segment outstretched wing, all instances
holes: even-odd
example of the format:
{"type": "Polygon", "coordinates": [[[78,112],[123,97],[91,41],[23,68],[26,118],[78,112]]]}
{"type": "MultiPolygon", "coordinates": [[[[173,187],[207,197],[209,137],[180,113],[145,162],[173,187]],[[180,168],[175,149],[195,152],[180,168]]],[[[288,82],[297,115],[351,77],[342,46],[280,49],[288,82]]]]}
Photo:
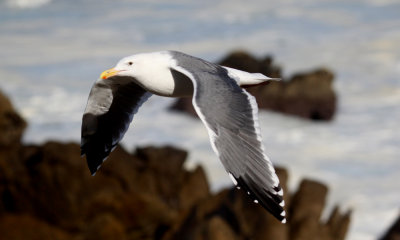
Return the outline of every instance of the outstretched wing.
{"type": "Polygon", "coordinates": [[[285,222],[284,202],[282,197],[283,193],[274,169],[271,162],[265,153],[262,143],[257,114],[258,108],[254,97],[238,86],[235,80],[229,77],[226,69],[212,63],[177,52],[172,52],[176,62],[172,69],[185,75],[193,81],[194,89],[193,104],[199,116],[205,125],[208,131],[213,149],[216,153],[235,184],[240,187],[250,195],[254,202],[259,203],[281,221],[285,222]]]}
{"type": "Polygon", "coordinates": [[[83,117],[82,121],[81,138],[81,154],[86,156],[87,163],[91,173],[94,175],[103,162],[123,137],[129,127],[134,114],[138,111],[138,108],[152,95],[127,77],[112,77],[107,79],[100,79],[96,81],[91,90],[83,117]]]}

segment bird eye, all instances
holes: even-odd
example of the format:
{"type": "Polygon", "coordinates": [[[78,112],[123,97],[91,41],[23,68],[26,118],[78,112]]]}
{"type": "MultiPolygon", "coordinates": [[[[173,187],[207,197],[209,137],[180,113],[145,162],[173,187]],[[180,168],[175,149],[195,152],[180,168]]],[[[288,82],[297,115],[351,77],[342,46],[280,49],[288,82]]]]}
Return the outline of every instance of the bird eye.
{"type": "Polygon", "coordinates": [[[128,62],[128,66],[129,64],[130,66],[134,63],[132,62],[128,62]]]}

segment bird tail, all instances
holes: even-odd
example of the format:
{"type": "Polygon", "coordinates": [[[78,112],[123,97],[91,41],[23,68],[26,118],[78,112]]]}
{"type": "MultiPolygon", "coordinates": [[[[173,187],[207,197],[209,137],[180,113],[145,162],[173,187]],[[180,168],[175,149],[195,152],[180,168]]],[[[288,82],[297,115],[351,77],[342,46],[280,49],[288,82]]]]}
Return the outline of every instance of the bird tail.
{"type": "Polygon", "coordinates": [[[227,70],[229,76],[232,78],[236,80],[236,81],[240,86],[245,88],[255,86],[268,84],[267,83],[272,80],[277,81],[282,80],[279,78],[271,78],[264,75],[260,73],[251,73],[232,68],[227,67],[223,67],[227,70]]]}

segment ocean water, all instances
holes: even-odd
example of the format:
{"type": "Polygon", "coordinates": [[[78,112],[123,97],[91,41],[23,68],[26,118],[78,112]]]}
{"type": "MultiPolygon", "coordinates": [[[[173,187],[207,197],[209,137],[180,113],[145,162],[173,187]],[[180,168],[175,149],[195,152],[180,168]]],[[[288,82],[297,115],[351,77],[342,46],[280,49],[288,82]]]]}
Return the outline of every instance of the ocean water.
{"type": "MultiPolygon", "coordinates": [[[[101,72],[113,66],[120,58],[134,53],[170,49],[181,51],[216,62],[231,50],[242,49],[260,57],[271,54],[284,71],[284,76],[322,66],[332,69],[336,75],[334,87],[338,95],[338,112],[332,122],[315,122],[265,111],[260,111],[260,122],[267,153],[275,164],[288,168],[290,175],[290,187],[293,191],[303,177],[320,180],[330,187],[328,205],[340,204],[343,211],[353,209],[353,216],[348,239],[362,240],[377,239],[400,213],[400,123],[400,2],[393,0],[358,0],[346,1],[314,0],[230,1],[226,0],[194,1],[171,0],[165,3],[157,1],[59,0],[2,0],[0,6],[0,89],[12,98],[15,106],[30,123],[24,138],[25,143],[39,143],[52,139],[62,141],[79,141],[81,118],[90,88],[101,72]]],[[[182,114],[166,111],[173,99],[152,97],[139,112],[122,143],[130,150],[143,145],[174,145],[190,150],[189,168],[199,164],[204,164],[214,191],[232,184],[210,147],[206,130],[199,121],[182,114]]]]}

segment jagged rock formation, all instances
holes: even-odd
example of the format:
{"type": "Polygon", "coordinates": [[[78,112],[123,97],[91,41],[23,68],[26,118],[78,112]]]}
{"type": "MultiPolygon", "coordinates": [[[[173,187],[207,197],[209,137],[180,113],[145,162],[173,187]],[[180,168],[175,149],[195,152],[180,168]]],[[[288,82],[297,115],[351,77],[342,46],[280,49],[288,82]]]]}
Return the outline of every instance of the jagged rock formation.
{"type": "Polygon", "coordinates": [[[9,147],[14,144],[19,143],[22,135],[26,127],[26,123],[14,109],[9,99],[0,91],[0,144],[0,148],[5,147],[9,147]]]}
{"type": "MultiPolygon", "coordinates": [[[[79,157],[79,146],[75,144],[65,144],[50,142],[40,146],[24,146],[19,149],[20,154],[15,154],[12,160],[3,154],[0,158],[1,183],[0,188],[1,201],[0,222],[0,233],[7,232],[8,239],[33,239],[32,235],[40,236],[40,239],[210,239],[321,239],[344,239],[349,223],[349,214],[341,214],[335,210],[328,222],[320,222],[320,216],[323,209],[327,190],[325,185],[304,179],[299,189],[291,198],[287,193],[288,223],[284,226],[258,205],[253,203],[242,191],[235,189],[225,190],[215,195],[210,193],[205,174],[201,166],[190,172],[182,168],[187,152],[170,147],[158,148],[149,147],[140,149],[132,156],[118,146],[96,177],[90,176],[84,160],[79,157]],[[17,222],[11,233],[7,228],[17,222]]],[[[285,170],[279,169],[278,174],[284,185],[287,174],[285,170]]]]}
{"type": "MultiPolygon", "coordinates": [[[[284,113],[298,116],[315,120],[331,120],[334,116],[336,109],[336,95],[332,86],[334,76],[332,72],[326,69],[321,68],[310,72],[297,74],[292,77],[287,81],[271,82],[264,86],[260,86],[249,88],[248,91],[256,97],[260,109],[267,109],[284,113]]],[[[273,64],[273,59],[269,57],[259,60],[244,52],[234,52],[218,63],[222,65],[235,68],[250,72],[259,72],[271,77],[276,77],[281,78],[281,69],[273,64]]],[[[189,98],[180,98],[170,109],[188,112],[193,116],[197,116],[189,98]]]]}
{"type": "MultiPolygon", "coordinates": [[[[288,224],[282,224],[260,206],[252,202],[243,191],[235,189],[227,189],[215,194],[210,192],[205,172],[201,166],[189,171],[183,167],[188,152],[171,147],[149,147],[137,149],[133,155],[118,146],[95,177],[91,176],[84,159],[80,157],[80,146],[75,143],[65,143],[49,142],[39,146],[33,145],[27,146],[20,143],[19,137],[0,148],[0,239],[83,240],[120,239],[124,240],[147,239],[168,240],[177,239],[214,240],[235,239],[239,240],[252,239],[258,240],[265,239],[284,240],[295,239],[344,240],[350,220],[350,213],[341,214],[336,207],[327,222],[319,220],[325,205],[325,200],[328,189],[323,184],[309,180],[304,180],[297,191],[292,196],[288,191],[286,185],[288,174],[284,169],[277,168],[277,172],[284,190],[288,216],[288,224]]],[[[20,130],[14,132],[18,133],[23,132],[24,125],[18,115],[20,130]]],[[[10,131],[0,127],[0,131],[10,131]]]]}

